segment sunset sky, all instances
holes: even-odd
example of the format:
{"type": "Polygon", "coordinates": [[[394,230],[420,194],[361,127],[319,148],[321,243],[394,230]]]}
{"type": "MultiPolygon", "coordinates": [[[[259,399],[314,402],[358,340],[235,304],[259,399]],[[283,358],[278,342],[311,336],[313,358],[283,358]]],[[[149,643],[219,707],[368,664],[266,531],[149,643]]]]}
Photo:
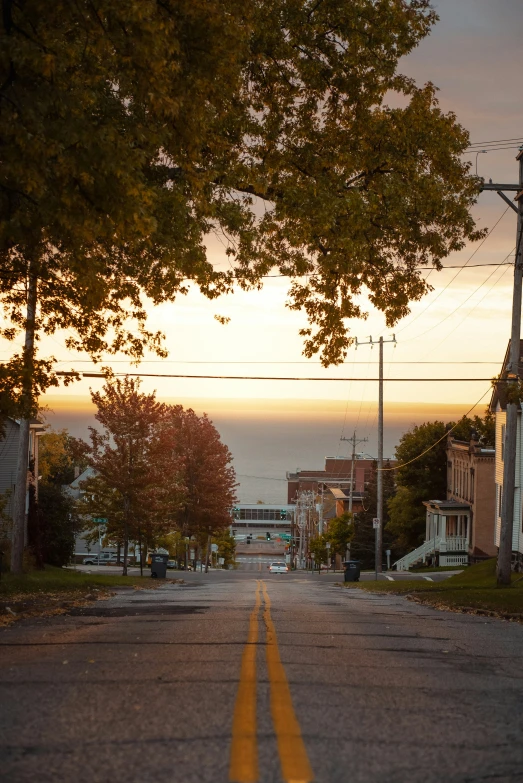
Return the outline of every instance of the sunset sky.
{"type": "MultiPolygon", "coordinates": [[[[482,194],[474,211],[479,226],[492,227],[501,220],[470,263],[486,265],[461,271],[457,269],[427,273],[434,289],[423,301],[413,304],[412,313],[392,330],[386,330],[382,315],[370,307],[368,320],[350,323],[351,333],[363,340],[396,334],[397,346],[385,346],[385,378],[490,378],[498,372],[509,337],[512,279],[512,267],[491,267],[509,257],[515,245],[516,216],[495,193],[482,194]]],[[[169,358],[163,362],[149,355],[140,370],[149,373],[339,377],[377,377],[378,350],[365,346],[350,349],[345,365],[324,369],[317,360],[304,360],[298,329],[306,323],[304,317],[285,308],[288,280],[268,279],[262,291],[240,292],[211,303],[195,290],[175,303],[150,309],[149,328],[165,331],[169,358]],[[215,313],[231,318],[225,327],[214,320],[215,313]]],[[[431,34],[412,55],[400,62],[400,69],[421,83],[431,80],[438,88],[442,109],[455,112],[460,122],[470,130],[471,143],[523,137],[523,113],[518,62],[523,30],[523,6],[520,0],[441,0],[434,4],[442,19],[431,34]]],[[[144,390],[157,389],[159,397],[197,402],[200,398],[314,401],[341,401],[364,416],[377,396],[376,382],[240,381],[154,378],[144,380],[144,390]]],[[[420,403],[473,405],[482,395],[488,400],[489,380],[472,383],[386,383],[385,394],[388,403],[420,403]]],[[[517,182],[516,148],[478,155],[478,173],[495,181],[517,182]]],[[[42,355],[54,354],[63,369],[93,369],[86,357],[67,352],[63,333],[41,341],[42,355]]],[[[89,387],[97,388],[102,384],[90,378],[66,389],[54,390],[48,399],[56,410],[66,395],[75,407],[87,399],[89,387]]],[[[218,265],[227,264],[222,247],[213,240],[209,244],[209,258],[218,265]]],[[[465,263],[477,246],[470,246],[444,261],[449,266],[465,263]]],[[[130,366],[121,356],[107,359],[116,371],[124,372],[130,366]]],[[[2,343],[0,356],[7,359],[13,345],[2,343]]]]}

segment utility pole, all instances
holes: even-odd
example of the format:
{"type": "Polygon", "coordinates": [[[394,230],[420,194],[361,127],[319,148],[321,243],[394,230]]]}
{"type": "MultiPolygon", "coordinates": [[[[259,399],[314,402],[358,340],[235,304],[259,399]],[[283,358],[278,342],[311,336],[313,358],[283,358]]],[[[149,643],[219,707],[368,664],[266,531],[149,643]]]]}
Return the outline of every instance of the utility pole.
{"type": "MultiPolygon", "coordinates": [[[[494,190],[518,214],[515,258],[510,349],[506,378],[510,385],[518,387],[519,378],[523,268],[522,247],[523,219],[523,147],[515,159],[519,161],[519,184],[507,184],[483,183],[481,190],[494,190]],[[517,208],[502,191],[516,191],[517,208]]],[[[504,449],[504,462],[501,525],[497,567],[497,586],[510,586],[512,551],[514,508],[517,429],[519,402],[508,400],[506,412],[506,431],[504,449]]]]}
{"type": "Polygon", "coordinates": [[[353,505],[353,492],[354,472],[354,468],[356,452],[356,445],[368,442],[368,438],[356,439],[356,431],[354,430],[352,438],[347,438],[341,437],[340,440],[352,443],[351,475],[350,487],[349,496],[349,512],[352,513],[353,505]]]}
{"type": "MultiPolygon", "coordinates": [[[[394,333],[391,339],[385,341],[381,335],[379,341],[379,377],[378,406],[378,455],[377,478],[377,518],[380,522],[375,528],[375,561],[376,579],[377,573],[382,571],[382,549],[383,527],[383,347],[384,343],[397,343],[394,333]]],[[[369,341],[365,343],[359,342],[356,338],[356,346],[366,344],[375,345],[371,337],[369,337],[369,341]]]]}

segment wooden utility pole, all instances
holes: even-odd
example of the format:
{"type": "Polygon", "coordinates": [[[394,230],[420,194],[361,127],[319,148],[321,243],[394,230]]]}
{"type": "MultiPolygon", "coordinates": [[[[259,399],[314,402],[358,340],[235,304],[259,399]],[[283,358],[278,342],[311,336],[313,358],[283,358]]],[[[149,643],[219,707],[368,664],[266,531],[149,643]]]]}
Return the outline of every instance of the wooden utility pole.
{"type": "MultiPolygon", "coordinates": [[[[516,388],[519,382],[522,292],[523,272],[523,249],[522,244],[523,222],[523,148],[516,158],[519,162],[519,184],[507,184],[483,183],[482,190],[494,190],[518,214],[516,242],[510,347],[506,378],[509,392],[511,386],[516,388]],[[517,208],[502,191],[516,191],[517,208]]],[[[503,489],[500,538],[497,565],[497,586],[508,586],[511,582],[511,568],[513,541],[514,508],[516,479],[516,460],[518,413],[521,405],[514,399],[510,401],[510,394],[506,409],[506,421],[504,451],[503,489]]]]}
{"type": "MultiPolygon", "coordinates": [[[[382,572],[382,541],[383,519],[383,426],[384,419],[383,414],[383,347],[384,343],[389,342],[396,344],[394,333],[391,340],[384,340],[381,335],[379,339],[379,368],[378,413],[378,454],[377,477],[377,518],[379,522],[375,528],[375,564],[376,578],[378,572],[382,572]]],[[[366,344],[375,345],[371,336],[367,343],[360,343],[356,338],[356,346],[366,344]]]]}
{"type": "Polygon", "coordinates": [[[12,573],[21,574],[23,570],[23,557],[26,534],[26,509],[28,482],[30,427],[30,410],[32,406],[32,386],[34,371],[35,335],[37,295],[37,281],[36,276],[30,267],[27,286],[27,316],[25,328],[25,340],[23,354],[24,373],[22,399],[24,410],[19,425],[18,453],[13,496],[13,524],[11,542],[11,557],[10,568],[12,573]]]}

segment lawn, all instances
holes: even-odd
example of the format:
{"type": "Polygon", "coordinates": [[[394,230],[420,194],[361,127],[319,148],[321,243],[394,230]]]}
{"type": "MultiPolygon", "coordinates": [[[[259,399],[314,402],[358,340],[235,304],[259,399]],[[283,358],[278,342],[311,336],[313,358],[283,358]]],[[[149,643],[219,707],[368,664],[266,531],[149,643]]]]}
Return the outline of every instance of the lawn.
{"type": "Polygon", "coordinates": [[[513,574],[511,587],[497,588],[495,574],[496,560],[492,559],[469,567],[462,572],[441,582],[432,583],[424,581],[371,582],[347,583],[345,587],[354,587],[371,592],[390,593],[408,596],[412,600],[442,608],[463,611],[492,614],[513,619],[523,620],[523,581],[518,574],[513,574]]]}
{"type": "Polygon", "coordinates": [[[41,617],[67,613],[71,608],[85,605],[93,601],[104,599],[110,597],[114,588],[152,589],[168,582],[182,580],[158,580],[147,577],[89,573],[46,566],[45,570],[37,570],[21,575],[2,573],[0,583],[0,625],[7,625],[18,619],[37,616],[41,617]]]}

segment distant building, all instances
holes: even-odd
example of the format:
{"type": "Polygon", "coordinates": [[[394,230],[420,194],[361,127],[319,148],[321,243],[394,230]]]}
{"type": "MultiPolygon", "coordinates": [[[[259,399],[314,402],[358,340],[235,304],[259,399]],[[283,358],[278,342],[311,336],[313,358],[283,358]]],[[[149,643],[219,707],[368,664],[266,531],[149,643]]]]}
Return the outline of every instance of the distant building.
{"type": "Polygon", "coordinates": [[[294,507],[290,505],[257,503],[253,504],[239,503],[232,510],[231,530],[236,539],[241,541],[249,536],[256,538],[261,537],[272,540],[281,536],[290,534],[293,516],[294,507]]]}
{"type": "MultiPolygon", "coordinates": [[[[351,474],[353,468],[352,493],[352,508],[354,513],[363,510],[363,501],[366,489],[369,482],[375,460],[365,455],[357,454],[352,468],[352,458],[340,457],[325,457],[325,467],[323,471],[313,470],[298,470],[294,472],[287,471],[288,493],[287,502],[294,505],[300,491],[312,491],[318,496],[323,498],[323,518],[327,520],[340,515],[349,510],[351,482],[351,474]]],[[[392,467],[397,463],[393,460],[389,460],[392,467]]]]}
{"type": "MultiPolygon", "coordinates": [[[[94,542],[86,540],[88,535],[87,531],[82,531],[76,535],[74,556],[75,562],[81,563],[86,556],[95,554],[98,555],[103,552],[117,553],[117,547],[113,546],[103,546],[103,528],[100,528],[100,537],[94,542]]],[[[65,492],[73,499],[77,502],[85,492],[81,487],[82,482],[96,475],[96,471],[91,467],[87,467],[80,475],[75,478],[73,482],[64,488],[65,492]]]]}

